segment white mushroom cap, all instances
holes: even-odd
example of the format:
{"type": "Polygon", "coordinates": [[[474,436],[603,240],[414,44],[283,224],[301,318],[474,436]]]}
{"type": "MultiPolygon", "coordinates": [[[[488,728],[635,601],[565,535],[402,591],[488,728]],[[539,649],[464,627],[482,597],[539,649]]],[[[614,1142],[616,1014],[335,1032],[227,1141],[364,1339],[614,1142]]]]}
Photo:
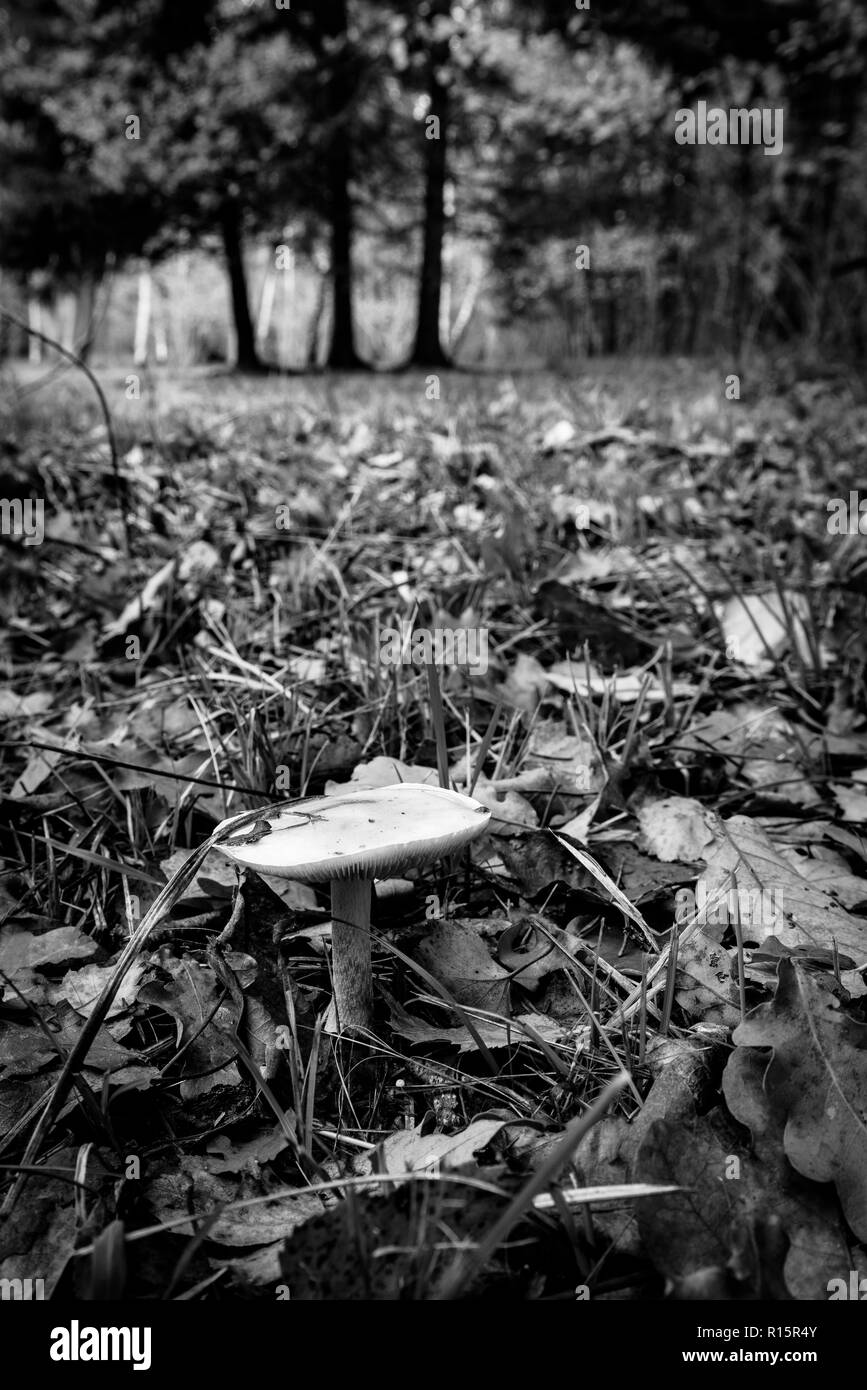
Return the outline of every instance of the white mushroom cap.
{"type": "MultiPolygon", "coordinates": [[[[325,882],[352,877],[369,878],[393,875],[431,862],[458,850],[484,830],[492,814],[488,808],[459,793],[426,784],[400,784],[334,796],[304,799],[270,816],[266,808],[254,825],[248,823],[215,846],[238,863],[266,874],[309,882],[325,882]]],[[[215,832],[228,831],[236,817],[222,822],[215,832]]]]}

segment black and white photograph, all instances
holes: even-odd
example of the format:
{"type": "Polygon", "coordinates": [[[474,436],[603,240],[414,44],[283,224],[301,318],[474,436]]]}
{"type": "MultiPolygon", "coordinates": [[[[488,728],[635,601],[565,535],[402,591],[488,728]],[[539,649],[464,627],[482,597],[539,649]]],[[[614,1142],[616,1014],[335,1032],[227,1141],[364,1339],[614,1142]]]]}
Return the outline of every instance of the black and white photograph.
{"type": "MultiPolygon", "coordinates": [[[[561,1304],[554,1333],[577,1337],[604,1377],[711,1364],[809,1365],[827,1377],[860,1316],[828,1305],[867,1301],[867,0],[0,0],[0,1376],[18,1355],[50,1379],[177,1369],[234,1382],[355,1350],[341,1380],[464,1364],[443,1323],[405,1358],[350,1308],[343,1336],[297,1303],[561,1304]]],[[[473,1335],[551,1368],[531,1326],[473,1317],[473,1335]]]]}

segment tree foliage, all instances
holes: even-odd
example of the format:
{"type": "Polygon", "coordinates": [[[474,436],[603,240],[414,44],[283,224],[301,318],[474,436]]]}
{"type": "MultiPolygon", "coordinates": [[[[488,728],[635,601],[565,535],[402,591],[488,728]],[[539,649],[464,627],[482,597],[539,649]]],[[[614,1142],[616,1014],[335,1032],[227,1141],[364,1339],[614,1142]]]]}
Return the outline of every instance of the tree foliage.
{"type": "MultiPolygon", "coordinates": [[[[867,333],[846,277],[862,273],[865,200],[859,172],[865,142],[860,94],[867,66],[867,6],[850,0],[650,1],[638,8],[621,0],[579,11],[571,0],[423,0],[415,7],[361,0],[322,0],[285,7],[234,0],[126,0],[12,0],[0,10],[0,162],[0,264],[56,283],[99,272],[109,258],[156,257],[186,246],[220,247],[229,275],[241,357],[256,365],[243,255],[250,238],[277,243],[290,222],[296,249],[328,248],[332,294],[330,366],[360,366],[356,317],[359,236],[379,248],[387,273],[417,284],[413,360],[422,366],[447,363],[440,322],[451,247],[471,245],[494,272],[504,316],[542,312],[593,324],[593,296],[618,318],[639,278],[643,320],[655,346],[688,349],[725,338],[731,345],[797,335],[854,348],[867,333]],[[772,161],[753,148],[685,148],[674,141],[675,112],[701,99],[723,106],[778,106],[785,114],[785,152],[772,161]],[[596,278],[592,285],[575,276],[576,247],[592,244],[596,278]]],[[[583,341],[603,345],[612,335],[592,327],[583,341]]]]}

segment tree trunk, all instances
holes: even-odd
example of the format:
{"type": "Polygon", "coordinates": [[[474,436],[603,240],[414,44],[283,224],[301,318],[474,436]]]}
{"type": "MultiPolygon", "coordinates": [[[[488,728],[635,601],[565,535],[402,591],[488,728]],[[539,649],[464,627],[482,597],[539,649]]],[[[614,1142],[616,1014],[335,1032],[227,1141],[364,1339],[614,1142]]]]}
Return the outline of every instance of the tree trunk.
{"type": "Polygon", "coordinates": [[[319,367],[320,359],[320,336],[322,321],[326,311],[327,295],[327,267],[323,269],[315,258],[314,263],[319,274],[317,285],[315,305],[308,332],[306,365],[313,370],[319,367]]]}
{"type": "Polygon", "coordinates": [[[73,324],[73,336],[74,350],[81,360],[85,362],[89,359],[96,331],[96,305],[100,276],[95,267],[89,267],[83,271],[74,301],[73,324]]]}
{"type": "Polygon", "coordinates": [[[268,264],[263,283],[257,315],[256,328],[256,342],[258,347],[266,349],[270,332],[277,286],[277,273],[272,264],[268,264]]]}
{"type": "Polygon", "coordinates": [[[351,157],[346,133],[339,133],[335,139],[330,161],[331,189],[330,207],[333,302],[332,334],[327,360],[328,367],[335,369],[354,369],[363,365],[356,351],[352,310],[353,274],[351,260],[352,236],[352,206],[349,185],[351,157]]]}
{"type": "Polygon", "coordinates": [[[166,307],[167,295],[165,284],[158,279],[155,283],[156,295],[153,307],[153,328],[154,356],[157,364],[164,364],[168,361],[169,351],[167,331],[168,316],[166,307]]]}
{"type": "MultiPolygon", "coordinates": [[[[430,104],[425,124],[425,187],[423,255],[419,291],[417,329],[410,364],[421,367],[449,367],[450,360],[442,345],[440,335],[440,318],[443,287],[443,251],[446,231],[445,196],[449,107],[448,87],[439,80],[439,69],[449,61],[448,41],[432,44],[429,51],[428,90],[430,104]]],[[[451,0],[441,0],[432,7],[431,19],[451,13],[451,0]]]]}
{"type": "Polygon", "coordinates": [[[33,334],[43,332],[43,307],[38,295],[31,293],[28,297],[28,325],[35,332],[28,337],[28,359],[31,364],[37,365],[41,363],[43,352],[43,345],[40,339],[33,334]]]}
{"type": "Polygon", "coordinates": [[[486,275],[486,270],[484,266],[479,266],[472,274],[451,327],[450,351],[459,347],[471,324],[478,300],[486,275]]]}
{"type": "Polygon", "coordinates": [[[133,360],[135,366],[143,366],[147,365],[152,305],[152,280],[150,270],[146,269],[140,272],[138,280],[138,292],[134,334],[133,360]]]}
{"type": "Polygon", "coordinates": [[[221,213],[221,231],[231,293],[232,309],[236,341],[236,355],[235,366],[237,370],[254,372],[263,370],[256,351],[254,327],[251,312],[243,256],[243,248],[240,209],[237,203],[231,201],[224,204],[221,213]]]}
{"type": "Polygon", "coordinates": [[[738,222],[739,227],[733,272],[733,288],[731,316],[731,337],[730,348],[734,356],[737,372],[742,370],[742,355],[746,344],[747,326],[752,316],[753,304],[750,277],[750,266],[752,254],[752,239],[755,233],[752,218],[752,196],[753,190],[752,175],[754,151],[745,144],[738,150],[738,168],[736,178],[736,188],[740,203],[738,222]]]}
{"type": "Polygon", "coordinates": [[[354,223],[351,184],[353,159],[349,117],[354,84],[349,68],[347,48],[348,38],[347,0],[326,0],[323,31],[333,41],[337,40],[337,50],[331,58],[332,68],[328,85],[328,115],[334,131],[328,155],[328,171],[331,271],[333,291],[333,313],[331,339],[326,365],[331,369],[350,370],[365,367],[356,350],[352,309],[353,292],[352,244],[354,223]]]}

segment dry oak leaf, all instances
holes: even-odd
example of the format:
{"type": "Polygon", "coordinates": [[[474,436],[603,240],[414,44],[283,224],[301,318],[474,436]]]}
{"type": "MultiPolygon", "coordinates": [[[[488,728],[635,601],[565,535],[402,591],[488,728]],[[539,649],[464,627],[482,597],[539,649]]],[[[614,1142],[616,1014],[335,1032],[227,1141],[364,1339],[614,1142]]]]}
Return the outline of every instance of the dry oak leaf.
{"type": "Polygon", "coordinates": [[[867,921],[845,911],[825,889],[801,874],[756,822],[745,816],[734,816],[722,823],[711,813],[707,813],[708,823],[715,828],[714,842],[702,852],[708,868],[696,888],[698,900],[704,891],[707,902],[726,902],[731,891],[736,888],[741,901],[754,905],[748,916],[741,905],[745,939],[760,944],[772,934],[785,946],[831,948],[836,940],[838,949],[852,956],[858,966],[867,961],[867,921]]]}
{"type": "MultiPolygon", "coordinates": [[[[763,1088],[784,1123],[783,1144],[788,1160],[799,1174],[816,1182],[834,1182],[848,1224],[860,1240],[867,1240],[867,1025],[853,1019],[833,993],[831,977],[813,975],[801,965],[783,959],[774,1000],[753,1010],[732,1035],[737,1047],[772,1048],[772,1057],[764,1073],[763,1088]]],[[[736,1096],[730,1096],[727,1103],[739,1119],[736,1096]]],[[[746,1111],[741,1111],[745,1123],[751,1123],[746,1111]]]]}
{"type": "Polygon", "coordinates": [[[742,1297],[826,1299],[828,1280],[846,1274],[851,1259],[828,1190],[808,1188],[793,1173],[789,1181],[776,1162],[764,1162],[746,1151],[731,1120],[719,1109],[691,1119],[653,1120],[644,1133],[632,1175],[634,1181],[679,1184],[681,1191],[645,1200],[638,1206],[638,1224],[645,1250],[679,1297],[695,1297],[687,1291],[693,1279],[716,1270],[720,1287],[715,1297],[742,1297]],[[775,1268],[761,1253],[775,1229],[780,1233],[775,1268]]]}
{"type": "Polygon", "coordinates": [[[678,1002],[688,1013],[734,1027],[739,1015],[739,996],[732,966],[737,952],[722,940],[730,942],[735,911],[739,912],[745,942],[761,946],[771,938],[791,950],[802,949],[815,953],[833,949],[833,942],[859,966],[867,959],[867,922],[847,912],[821,884],[800,873],[788,847],[778,847],[756,821],[738,815],[722,823],[712,811],[705,811],[706,824],[713,830],[713,840],[701,851],[708,867],[696,886],[696,901],[700,916],[696,927],[684,936],[678,958],[678,1002]]]}

